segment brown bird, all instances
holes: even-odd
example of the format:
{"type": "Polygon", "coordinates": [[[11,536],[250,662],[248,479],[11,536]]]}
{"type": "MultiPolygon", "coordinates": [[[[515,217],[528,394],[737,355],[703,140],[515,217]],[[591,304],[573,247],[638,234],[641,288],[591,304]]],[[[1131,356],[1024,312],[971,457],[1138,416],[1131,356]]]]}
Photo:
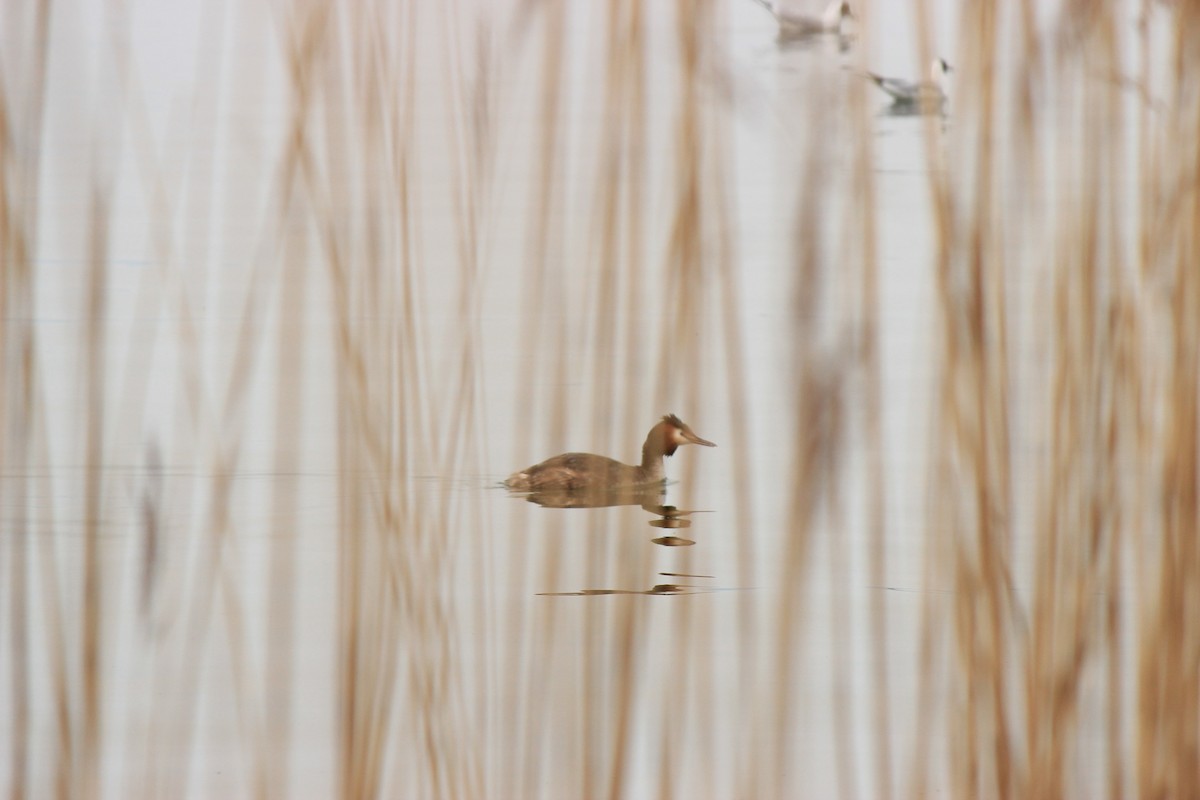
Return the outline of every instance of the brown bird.
{"type": "Polygon", "coordinates": [[[621,487],[644,486],[662,483],[665,479],[663,456],[672,456],[680,445],[693,444],[715,447],[714,443],[701,438],[674,414],[664,416],[649,432],[643,445],[641,465],[636,466],[624,464],[608,457],[586,453],[567,453],[556,456],[510,475],[504,483],[510,490],[526,492],[559,491],[606,491],[621,487]]]}

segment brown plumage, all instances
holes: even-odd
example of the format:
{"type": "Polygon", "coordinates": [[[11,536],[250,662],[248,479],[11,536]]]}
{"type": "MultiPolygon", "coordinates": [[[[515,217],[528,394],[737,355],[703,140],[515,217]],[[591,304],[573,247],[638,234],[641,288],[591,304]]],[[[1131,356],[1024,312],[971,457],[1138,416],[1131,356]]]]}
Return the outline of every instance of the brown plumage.
{"type": "Polygon", "coordinates": [[[650,430],[643,445],[641,465],[636,466],[624,464],[608,457],[586,453],[567,453],[559,455],[510,475],[504,483],[509,489],[516,491],[567,491],[610,490],[614,488],[658,484],[665,480],[663,457],[673,455],[678,447],[687,444],[696,444],[712,447],[717,445],[699,437],[673,413],[665,416],[650,430]]]}

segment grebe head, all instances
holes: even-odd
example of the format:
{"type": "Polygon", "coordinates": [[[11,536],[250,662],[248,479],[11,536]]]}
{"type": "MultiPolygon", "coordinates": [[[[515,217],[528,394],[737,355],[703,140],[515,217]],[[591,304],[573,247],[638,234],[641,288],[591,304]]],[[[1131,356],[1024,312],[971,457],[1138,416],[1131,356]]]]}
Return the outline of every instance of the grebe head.
{"type": "Polygon", "coordinates": [[[695,444],[712,447],[716,447],[715,443],[702,439],[693,432],[688,425],[672,413],[663,417],[661,422],[656,426],[656,430],[662,438],[662,451],[665,456],[672,456],[678,447],[687,444],[695,444]]]}

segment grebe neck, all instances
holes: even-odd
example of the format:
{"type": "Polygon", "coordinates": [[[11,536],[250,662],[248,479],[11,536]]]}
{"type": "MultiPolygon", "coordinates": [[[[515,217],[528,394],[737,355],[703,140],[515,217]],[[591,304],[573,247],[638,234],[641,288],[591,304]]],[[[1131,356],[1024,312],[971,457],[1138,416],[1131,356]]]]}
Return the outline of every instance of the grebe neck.
{"type": "Polygon", "coordinates": [[[668,444],[665,440],[665,434],[660,424],[651,430],[644,443],[642,450],[642,459],[639,471],[642,482],[649,483],[658,482],[665,479],[665,471],[662,457],[672,455],[677,446],[673,444],[668,444]]]}

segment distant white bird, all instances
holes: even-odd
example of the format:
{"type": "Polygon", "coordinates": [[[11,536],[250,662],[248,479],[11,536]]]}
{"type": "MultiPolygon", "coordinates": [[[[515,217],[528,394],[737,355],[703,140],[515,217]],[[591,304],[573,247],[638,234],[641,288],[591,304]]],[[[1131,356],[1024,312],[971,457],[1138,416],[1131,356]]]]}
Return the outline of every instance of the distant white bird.
{"type": "Polygon", "coordinates": [[[831,33],[840,34],[845,19],[854,19],[849,3],[844,0],[832,0],[819,17],[802,14],[780,7],[780,0],[756,0],[775,17],[779,24],[779,39],[792,39],[831,33]]]}
{"type": "Polygon", "coordinates": [[[930,68],[930,81],[914,82],[896,78],[885,77],[869,72],[865,75],[893,99],[893,104],[897,106],[907,106],[937,109],[944,103],[947,97],[943,85],[946,74],[952,70],[950,66],[942,57],[933,61],[930,68]]]}

